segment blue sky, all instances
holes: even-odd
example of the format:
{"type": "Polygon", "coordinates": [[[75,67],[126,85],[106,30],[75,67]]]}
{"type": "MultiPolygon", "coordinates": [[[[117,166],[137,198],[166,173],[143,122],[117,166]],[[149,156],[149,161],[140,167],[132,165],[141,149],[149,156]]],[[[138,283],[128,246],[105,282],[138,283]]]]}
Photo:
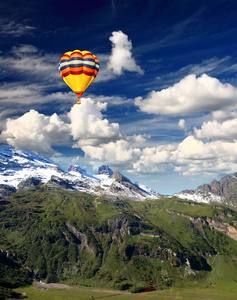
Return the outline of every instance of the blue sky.
{"type": "Polygon", "coordinates": [[[196,188],[197,186],[237,171],[237,21],[237,1],[155,0],[143,0],[49,1],[20,1],[8,0],[0,3],[0,143],[38,152],[47,155],[66,169],[71,163],[78,164],[93,175],[101,164],[107,164],[114,170],[118,170],[133,181],[141,182],[164,194],[171,194],[186,189],[196,188]],[[90,51],[97,56],[100,62],[100,70],[95,80],[82,96],[82,105],[76,105],[77,97],[64,82],[58,72],[58,63],[63,53],[77,49],[90,51]]]}

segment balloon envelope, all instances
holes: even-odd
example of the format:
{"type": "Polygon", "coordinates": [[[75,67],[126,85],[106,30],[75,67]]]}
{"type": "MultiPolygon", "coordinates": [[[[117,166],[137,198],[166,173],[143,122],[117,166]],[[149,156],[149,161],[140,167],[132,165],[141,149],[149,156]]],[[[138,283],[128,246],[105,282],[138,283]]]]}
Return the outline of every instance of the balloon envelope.
{"type": "MultiPolygon", "coordinates": [[[[59,63],[59,72],[63,79],[66,83],[75,93],[79,99],[83,93],[92,82],[97,75],[99,70],[99,61],[97,57],[88,51],[75,50],[70,52],[66,52],[62,57],[59,63]]],[[[80,103],[80,100],[77,101],[80,103]]]]}

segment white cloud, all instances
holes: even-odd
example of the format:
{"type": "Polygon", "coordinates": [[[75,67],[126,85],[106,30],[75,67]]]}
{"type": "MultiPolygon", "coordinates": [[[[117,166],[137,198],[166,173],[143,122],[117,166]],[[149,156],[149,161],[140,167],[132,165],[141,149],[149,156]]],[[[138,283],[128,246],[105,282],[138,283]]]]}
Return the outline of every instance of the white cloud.
{"type": "Polygon", "coordinates": [[[39,49],[36,47],[32,45],[28,44],[20,44],[22,45],[12,47],[11,53],[15,54],[16,56],[20,57],[26,54],[35,53],[39,52],[39,49]]]}
{"type": "Polygon", "coordinates": [[[0,23],[0,27],[1,27],[0,31],[0,35],[7,36],[12,36],[19,37],[19,36],[31,34],[35,29],[36,28],[27,24],[21,23],[14,22],[16,21],[1,20],[0,23]]]}
{"type": "Polygon", "coordinates": [[[183,140],[177,147],[175,151],[172,154],[172,160],[181,162],[191,160],[199,160],[214,159],[216,155],[215,151],[214,151],[213,147],[210,147],[211,144],[207,143],[208,144],[205,144],[201,141],[196,139],[192,136],[189,136],[183,140]]]}
{"type": "Polygon", "coordinates": [[[236,131],[237,125],[237,118],[234,119],[228,120],[227,120],[221,123],[220,123],[215,120],[207,122],[204,122],[201,127],[201,129],[194,128],[194,134],[196,138],[201,139],[213,139],[230,140],[236,139],[237,141],[237,129],[236,131]]]}
{"type": "Polygon", "coordinates": [[[4,139],[10,145],[21,148],[33,151],[40,153],[45,153],[50,154],[55,153],[51,146],[54,145],[59,144],[67,141],[69,137],[69,126],[66,124],[55,114],[49,117],[39,113],[34,110],[30,110],[30,111],[17,119],[8,119],[6,123],[6,128],[1,134],[1,139],[4,139]]]}
{"type": "Polygon", "coordinates": [[[112,49],[112,53],[109,59],[108,65],[108,69],[112,69],[113,71],[116,75],[120,75],[125,71],[136,72],[140,74],[144,73],[140,66],[137,65],[133,57],[132,56],[132,43],[129,39],[128,41],[128,36],[121,31],[116,31],[112,32],[112,36],[109,38],[112,43],[113,48],[112,49]]]}
{"type": "Polygon", "coordinates": [[[150,147],[144,148],[138,160],[134,162],[133,167],[135,172],[140,173],[164,173],[167,166],[170,162],[170,156],[175,147],[174,145],[160,145],[160,146],[148,148],[150,147]]]}
{"type": "Polygon", "coordinates": [[[131,163],[138,158],[138,157],[140,153],[140,149],[136,148],[133,148],[130,144],[130,143],[124,140],[118,140],[118,141],[105,144],[98,145],[97,147],[93,146],[83,146],[82,149],[85,153],[86,157],[95,160],[105,163],[105,162],[111,164],[131,163]]]}
{"type": "Polygon", "coordinates": [[[50,82],[55,81],[55,79],[61,80],[59,73],[57,68],[59,59],[60,59],[57,54],[52,54],[50,53],[46,54],[41,51],[33,45],[21,45],[17,47],[15,45],[9,53],[5,53],[0,56],[0,61],[2,72],[5,71],[6,76],[10,72],[20,74],[24,74],[24,78],[21,79],[25,80],[32,81],[32,76],[40,81],[49,83],[50,82]]]}
{"type": "Polygon", "coordinates": [[[174,167],[174,170],[185,176],[195,175],[214,174],[226,173],[226,174],[235,172],[237,167],[237,142],[219,141],[213,141],[205,143],[201,141],[196,139],[192,136],[189,136],[183,141],[179,144],[177,148],[172,154],[172,159],[174,167]]]}
{"type": "Polygon", "coordinates": [[[180,119],[178,123],[178,125],[181,129],[185,129],[185,120],[184,119],[180,119]]]}
{"type": "Polygon", "coordinates": [[[69,110],[74,103],[75,103],[77,99],[76,95],[72,92],[66,93],[59,92],[53,93],[49,93],[45,94],[47,91],[47,86],[39,84],[34,84],[24,85],[19,82],[17,83],[5,83],[0,86],[1,93],[0,94],[0,105],[1,117],[2,121],[7,118],[18,117],[31,109],[39,110],[44,109],[46,105],[50,105],[50,107],[54,112],[56,111],[69,110]]]}
{"type": "Polygon", "coordinates": [[[106,110],[106,103],[95,102],[89,98],[83,98],[82,104],[80,105],[75,104],[67,115],[58,116],[56,113],[51,116],[46,116],[43,114],[39,114],[36,110],[31,110],[20,117],[15,119],[9,119],[6,121],[5,128],[0,135],[1,141],[5,141],[10,145],[41,153],[50,154],[54,152],[52,147],[55,145],[68,143],[71,138],[73,141],[73,147],[78,148],[83,148],[83,146],[96,146],[109,143],[114,142],[123,138],[117,123],[109,123],[108,119],[104,119],[101,111],[106,110]]]}
{"type": "Polygon", "coordinates": [[[140,155],[136,161],[134,160],[132,172],[139,173],[160,173],[167,172],[170,168],[184,176],[198,176],[210,175],[214,176],[225,173],[228,174],[235,172],[237,168],[237,142],[219,141],[208,142],[204,143],[203,141],[198,140],[193,136],[189,136],[177,145],[170,144],[158,146],[159,147],[146,148],[142,150],[140,155]]]}
{"type": "Polygon", "coordinates": [[[216,111],[212,112],[212,115],[211,113],[213,119],[218,121],[222,121],[229,120],[235,118],[237,118],[237,111],[229,111],[223,110],[221,111],[216,111]]]}
{"type": "Polygon", "coordinates": [[[217,79],[204,74],[198,78],[193,74],[189,75],[173,86],[157,92],[153,91],[149,94],[145,100],[140,97],[135,99],[135,105],[139,107],[141,111],[151,114],[156,114],[176,116],[181,115],[181,116],[203,112],[216,111],[229,108],[230,109],[237,109],[237,88],[236,88],[229,84],[223,84],[217,79]]]}
{"type": "Polygon", "coordinates": [[[236,129],[237,120],[227,121],[221,124],[215,123],[204,123],[200,131],[193,131],[196,136],[190,135],[178,144],[172,144],[160,145],[156,147],[144,147],[147,136],[143,135],[126,136],[121,134],[118,123],[111,123],[103,118],[102,111],[106,109],[106,104],[93,101],[91,98],[83,99],[82,105],[74,105],[69,114],[59,116],[55,114],[48,116],[41,114],[34,110],[30,111],[17,119],[8,119],[6,123],[6,127],[0,136],[1,141],[5,141],[10,145],[50,155],[54,154],[53,146],[58,145],[71,145],[80,148],[84,151],[85,156],[81,161],[94,165],[100,163],[120,166],[120,168],[126,168],[127,172],[145,174],[155,174],[169,172],[173,170],[185,176],[210,175],[216,176],[217,174],[224,173],[228,174],[235,172],[237,168],[237,140],[220,140],[203,142],[198,137],[203,138],[205,133],[212,132],[212,139],[216,131],[223,132],[223,137],[231,127],[236,129]],[[209,127],[214,125],[215,130],[211,131],[209,127]]]}
{"type": "Polygon", "coordinates": [[[106,103],[99,102],[95,103],[92,99],[88,98],[84,98],[81,105],[74,105],[68,115],[71,122],[70,126],[72,134],[74,140],[79,140],[74,146],[79,148],[86,145],[99,145],[102,143],[106,143],[112,140],[116,140],[122,138],[120,131],[118,123],[109,123],[108,119],[103,119],[101,111],[106,110],[106,103]]]}

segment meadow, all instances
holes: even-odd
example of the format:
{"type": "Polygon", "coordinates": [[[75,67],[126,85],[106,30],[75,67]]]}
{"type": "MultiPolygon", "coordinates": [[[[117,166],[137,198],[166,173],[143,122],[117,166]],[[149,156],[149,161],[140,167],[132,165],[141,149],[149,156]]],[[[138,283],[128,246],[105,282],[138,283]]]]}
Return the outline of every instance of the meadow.
{"type": "Polygon", "coordinates": [[[27,299],[32,300],[36,299],[45,300],[70,300],[74,299],[83,300],[99,299],[114,300],[150,300],[157,299],[161,300],[176,299],[192,299],[225,300],[223,299],[233,300],[237,300],[237,283],[234,284],[224,281],[218,283],[218,285],[208,286],[203,285],[198,287],[197,286],[186,288],[173,287],[169,289],[160,290],[144,293],[128,293],[126,292],[95,289],[74,287],[68,287],[63,285],[59,288],[44,286],[38,286],[35,284],[29,287],[23,288],[15,289],[16,292],[24,294],[27,299]]]}

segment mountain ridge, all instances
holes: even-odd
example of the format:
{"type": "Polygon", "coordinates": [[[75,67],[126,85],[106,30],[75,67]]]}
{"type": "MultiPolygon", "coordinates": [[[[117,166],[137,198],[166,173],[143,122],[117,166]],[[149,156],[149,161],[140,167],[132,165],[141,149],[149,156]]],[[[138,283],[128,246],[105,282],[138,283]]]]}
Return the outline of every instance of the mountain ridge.
{"type": "Polygon", "coordinates": [[[50,283],[60,282],[73,285],[142,292],[150,288],[163,289],[178,285],[185,286],[205,284],[212,287],[225,280],[228,273],[228,282],[231,286],[236,283],[237,253],[237,212],[221,205],[198,203],[173,196],[147,197],[146,191],[117,171],[112,170],[107,166],[103,166],[93,177],[77,165],[69,167],[69,171],[65,172],[58,166],[45,158],[41,160],[39,155],[26,153],[8,149],[7,154],[1,153],[0,166],[0,192],[6,194],[0,201],[0,282],[12,289],[30,283],[34,280],[50,283]],[[6,168],[9,161],[11,168],[6,168]]]}
{"type": "Polygon", "coordinates": [[[227,175],[221,178],[219,181],[215,179],[209,183],[200,185],[196,189],[190,190],[184,190],[178,193],[176,193],[172,196],[176,196],[182,199],[186,199],[198,202],[202,202],[212,204],[212,203],[217,204],[215,203],[225,205],[237,209],[237,171],[231,175],[227,175]]]}
{"type": "MultiPolygon", "coordinates": [[[[17,192],[5,200],[0,200],[0,252],[4,254],[4,259],[15,263],[24,270],[29,270],[29,277],[49,283],[61,282],[72,285],[90,286],[126,290],[133,292],[141,292],[149,288],[162,289],[177,285],[192,284],[218,284],[219,280],[224,280],[227,273],[229,282],[234,283],[236,279],[237,255],[237,214],[233,210],[215,205],[199,204],[175,198],[162,198],[153,200],[137,201],[116,198],[112,202],[105,196],[99,197],[77,191],[59,189],[55,186],[41,185],[17,192]]],[[[9,279],[7,271],[0,274],[0,281],[9,283],[9,279]]],[[[1,271],[3,262],[0,256],[1,271]]]]}
{"type": "MultiPolygon", "coordinates": [[[[56,163],[44,156],[28,151],[16,149],[8,146],[0,148],[0,198],[6,197],[19,190],[26,189],[30,187],[45,184],[60,187],[63,189],[75,190],[85,192],[94,195],[106,195],[109,197],[126,197],[138,201],[143,201],[147,198],[152,199],[159,199],[162,195],[158,192],[142,184],[136,182],[134,183],[128,178],[123,175],[117,170],[113,171],[109,166],[103,165],[99,167],[97,173],[91,175],[78,165],[71,165],[66,172],[56,163]]],[[[167,197],[177,197],[181,199],[185,199],[197,202],[226,205],[233,208],[237,209],[237,172],[233,174],[225,176],[218,181],[214,180],[210,183],[205,183],[192,190],[187,189],[167,197]]]]}
{"type": "Polygon", "coordinates": [[[78,165],[71,165],[66,172],[57,164],[44,156],[28,151],[15,149],[10,147],[0,148],[0,196],[3,197],[8,196],[16,191],[43,184],[54,185],[65,189],[69,189],[86,192],[95,195],[100,195],[104,194],[113,197],[127,197],[136,200],[143,200],[147,198],[154,199],[159,198],[159,193],[150,189],[140,188],[138,184],[132,183],[128,178],[104,165],[99,168],[97,173],[93,175],[88,174],[87,172],[78,165]]]}

